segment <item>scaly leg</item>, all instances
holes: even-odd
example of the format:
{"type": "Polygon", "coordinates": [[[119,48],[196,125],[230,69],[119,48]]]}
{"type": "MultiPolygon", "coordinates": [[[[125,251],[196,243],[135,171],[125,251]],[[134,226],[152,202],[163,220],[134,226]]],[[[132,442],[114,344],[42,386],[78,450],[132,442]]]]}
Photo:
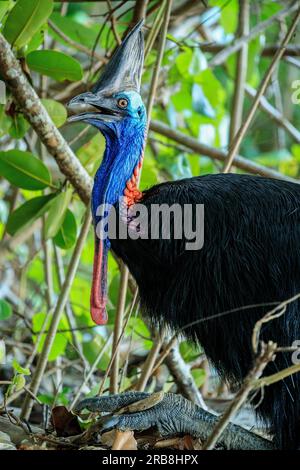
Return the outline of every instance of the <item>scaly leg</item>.
{"type": "MultiPolygon", "coordinates": [[[[85,399],[78,404],[75,412],[79,412],[85,408],[90,411],[99,413],[106,412],[112,413],[102,419],[103,426],[101,432],[115,428],[122,430],[131,430],[142,431],[151,428],[156,428],[161,436],[172,436],[180,434],[187,434],[199,438],[204,442],[211,433],[218,421],[218,417],[204,410],[183,397],[172,393],[166,393],[161,401],[152,407],[143,411],[121,414],[115,414],[121,409],[146,398],[150,397],[151,394],[143,392],[128,392],[122,394],[89,398],[85,399]]],[[[269,441],[237,425],[230,423],[228,424],[217,444],[227,449],[248,450],[274,450],[274,445],[269,441]]]]}

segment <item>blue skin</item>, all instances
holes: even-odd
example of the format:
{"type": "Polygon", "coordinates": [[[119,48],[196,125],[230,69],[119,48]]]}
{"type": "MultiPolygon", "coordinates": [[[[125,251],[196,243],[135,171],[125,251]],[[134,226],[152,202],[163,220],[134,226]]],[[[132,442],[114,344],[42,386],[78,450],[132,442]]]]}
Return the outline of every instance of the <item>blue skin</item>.
{"type": "MultiPolygon", "coordinates": [[[[139,94],[133,91],[128,91],[115,94],[111,98],[117,102],[121,98],[127,99],[128,103],[126,110],[126,116],[119,121],[101,121],[101,114],[99,114],[99,119],[95,118],[85,120],[90,124],[98,128],[105,138],[106,142],[106,146],[102,162],[95,175],[92,193],[92,211],[95,227],[100,217],[95,215],[98,206],[105,203],[114,205],[123,194],[127,181],[132,177],[133,172],[139,161],[142,155],[145,137],[145,133],[147,118],[145,107],[139,94]]],[[[108,248],[109,246],[109,240],[107,239],[108,248]]]]}

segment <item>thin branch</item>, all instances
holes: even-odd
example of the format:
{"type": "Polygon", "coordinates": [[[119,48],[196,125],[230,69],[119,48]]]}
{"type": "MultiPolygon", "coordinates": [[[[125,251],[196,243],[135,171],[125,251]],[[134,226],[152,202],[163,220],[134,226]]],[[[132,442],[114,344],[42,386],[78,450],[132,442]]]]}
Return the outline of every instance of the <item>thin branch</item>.
{"type": "Polygon", "coordinates": [[[165,362],[176,383],[178,387],[180,392],[187,398],[201,407],[205,410],[207,410],[207,407],[204,401],[201,393],[196,385],[193,377],[191,373],[190,368],[185,362],[182,357],[179,350],[178,341],[176,341],[166,357],[165,362]]]}
{"type": "Polygon", "coordinates": [[[240,389],[233,400],[224,413],[217,424],[214,430],[202,447],[202,450],[212,450],[215,446],[220,437],[229,423],[247,399],[254,387],[254,383],[259,379],[268,363],[274,359],[274,353],[276,349],[276,344],[271,342],[266,345],[263,345],[262,351],[256,360],[254,366],[245,379],[240,389]]]}
{"type": "MultiPolygon", "coordinates": [[[[274,57],[258,89],[256,96],[254,100],[247,116],[243,124],[236,135],[230,147],[226,160],[223,172],[225,173],[229,172],[234,159],[240,147],[242,141],[251,123],[258,106],[261,97],[265,93],[266,89],[276,67],[278,62],[281,58],[284,50],[286,46],[289,42],[293,35],[296,29],[300,16],[300,7],[298,10],[288,31],[280,47],[274,57]]],[[[299,2],[296,3],[299,5],[299,2]]]]}
{"type": "MultiPolygon", "coordinates": [[[[65,34],[53,21],[49,19],[48,24],[53,31],[62,39],[68,44],[72,47],[85,54],[91,57],[92,53],[90,49],[82,44],[78,43],[65,34]]],[[[103,57],[98,54],[99,53],[94,52],[93,55],[96,59],[102,61],[103,57]]]]}
{"type": "Polygon", "coordinates": [[[160,34],[160,38],[158,47],[158,51],[150,85],[150,89],[147,104],[148,127],[150,120],[153,106],[157,87],[159,74],[166,43],[166,39],[170,17],[172,5],[172,0],[166,0],[165,12],[162,27],[160,34]]]}
{"type": "Polygon", "coordinates": [[[153,368],[158,355],[160,350],[163,343],[164,334],[164,330],[157,333],[153,340],[153,346],[149,353],[145,362],[142,370],[141,375],[136,386],[136,390],[140,391],[144,391],[145,388],[150,377],[153,372],[153,368]]]}
{"type": "MultiPolygon", "coordinates": [[[[34,372],[30,386],[30,391],[35,395],[37,394],[47,365],[48,357],[52,347],[58,327],[61,316],[66,304],[69,294],[78,266],[82,250],[87,237],[91,222],[90,208],[88,207],[84,221],[69,265],[65,281],[63,285],[54,311],[49,329],[45,339],[41,353],[39,357],[35,372],[34,372]]],[[[28,419],[30,415],[33,403],[31,397],[27,395],[22,408],[21,415],[23,419],[28,419]]]]}
{"type": "MultiPolygon", "coordinates": [[[[216,160],[223,162],[226,160],[226,154],[223,150],[214,148],[200,142],[194,138],[187,135],[179,131],[175,130],[163,123],[155,120],[151,120],[150,129],[151,130],[171,139],[201,155],[204,155],[216,160]]],[[[254,162],[240,156],[235,156],[233,163],[233,165],[242,170],[252,174],[258,174],[262,176],[299,183],[299,181],[290,177],[284,175],[277,171],[254,162]]]]}
{"type": "Polygon", "coordinates": [[[118,344],[122,331],[122,327],[124,319],[124,314],[126,301],[126,297],[128,282],[128,276],[129,274],[128,269],[122,262],[121,271],[120,286],[118,296],[118,300],[114,328],[112,354],[114,358],[112,365],[110,377],[110,393],[118,393],[119,385],[119,368],[120,358],[118,344]]]}
{"type": "MultiPolygon", "coordinates": [[[[230,126],[230,141],[231,143],[242,123],[244,99],[245,85],[247,74],[248,48],[248,43],[245,42],[237,54],[233,101],[230,126]]],[[[245,35],[249,34],[249,17],[250,9],[249,0],[239,0],[239,24],[237,33],[237,37],[241,37],[245,35]]]]}
{"type": "Polygon", "coordinates": [[[255,38],[276,21],[280,19],[283,19],[295,11],[296,11],[299,6],[299,1],[293,1],[292,4],[281,10],[266,20],[262,22],[253,28],[247,36],[244,36],[237,40],[231,45],[227,47],[217,54],[209,63],[209,67],[213,68],[225,62],[229,56],[238,51],[242,46],[245,42],[249,42],[255,38]]]}
{"type": "Polygon", "coordinates": [[[69,180],[77,191],[83,201],[87,203],[90,198],[92,184],[92,180],[51,120],[47,112],[41,102],[37,94],[31,86],[24,74],[18,61],[14,55],[10,45],[0,33],[0,72],[2,76],[12,93],[14,98],[20,107],[26,118],[30,123],[49,152],[55,159],[61,171],[69,180]]]}
{"type": "MultiPolygon", "coordinates": [[[[280,126],[298,143],[300,143],[300,133],[297,128],[293,126],[293,125],[280,111],[270,104],[268,100],[263,96],[259,99],[259,105],[262,110],[269,116],[280,126]]],[[[253,98],[256,96],[256,91],[250,85],[246,84],[245,89],[246,93],[253,98]]]]}

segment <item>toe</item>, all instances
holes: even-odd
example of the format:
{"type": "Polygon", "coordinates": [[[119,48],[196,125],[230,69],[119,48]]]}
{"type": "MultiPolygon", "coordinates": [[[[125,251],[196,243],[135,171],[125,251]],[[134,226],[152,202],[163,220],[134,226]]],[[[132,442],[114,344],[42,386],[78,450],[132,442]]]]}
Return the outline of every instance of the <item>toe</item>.
{"type": "Polygon", "coordinates": [[[85,409],[92,412],[115,412],[123,407],[127,406],[140,400],[147,398],[150,394],[142,392],[127,392],[127,393],[105,396],[87,398],[78,403],[75,408],[75,412],[79,412],[85,409]]]}

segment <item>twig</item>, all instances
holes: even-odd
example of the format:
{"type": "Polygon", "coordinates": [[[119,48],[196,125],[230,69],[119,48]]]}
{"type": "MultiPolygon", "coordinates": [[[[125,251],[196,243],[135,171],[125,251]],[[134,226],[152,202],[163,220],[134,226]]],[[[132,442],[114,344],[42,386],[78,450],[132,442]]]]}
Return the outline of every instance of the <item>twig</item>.
{"type": "Polygon", "coordinates": [[[213,432],[203,445],[201,450],[209,450],[213,449],[229,422],[237,412],[246,400],[253,387],[255,382],[262,374],[268,363],[274,359],[274,353],[276,349],[276,344],[270,341],[267,345],[263,345],[261,353],[256,359],[254,366],[245,379],[240,389],[233,400],[220,419],[213,432]]]}
{"type": "Polygon", "coordinates": [[[54,157],[61,171],[69,180],[77,191],[83,201],[87,203],[90,198],[92,184],[92,180],[53,123],[38,96],[27,80],[22,70],[18,61],[14,55],[10,45],[0,33],[0,70],[2,77],[10,89],[17,103],[47,149],[50,154],[54,157]]]}
{"type": "Polygon", "coordinates": [[[166,357],[165,362],[177,385],[180,391],[187,398],[193,402],[200,406],[205,410],[207,410],[207,407],[204,401],[201,393],[196,385],[193,377],[191,373],[190,368],[185,362],[182,357],[179,351],[178,341],[176,341],[166,357]]]}
{"type": "Polygon", "coordinates": [[[150,120],[157,87],[159,74],[162,60],[166,42],[167,31],[170,18],[171,11],[172,5],[172,0],[167,0],[166,2],[165,11],[159,43],[158,47],[158,51],[150,85],[150,89],[147,104],[148,128],[150,120]]]}
{"type": "MultiPolygon", "coordinates": [[[[214,148],[199,142],[194,138],[187,135],[179,131],[175,130],[163,123],[155,120],[151,120],[150,129],[151,130],[171,139],[201,155],[204,155],[219,161],[224,162],[226,158],[226,154],[223,150],[214,148]]],[[[277,171],[256,163],[240,156],[235,156],[233,163],[233,165],[240,169],[253,174],[257,174],[271,178],[274,178],[299,183],[299,181],[290,177],[284,175],[277,171]]]]}
{"type": "MultiPolygon", "coordinates": [[[[74,346],[82,361],[84,367],[87,367],[87,362],[84,356],[81,342],[78,339],[76,334],[77,328],[76,323],[69,299],[67,300],[65,308],[66,315],[69,326],[69,330],[71,333],[74,346]]],[[[61,290],[65,279],[65,275],[61,253],[59,248],[53,243],[56,267],[57,276],[59,289],[61,290]]],[[[57,333],[63,331],[57,330],[57,333]]]]}
{"type": "Polygon", "coordinates": [[[258,350],[260,331],[263,324],[268,322],[283,315],[286,311],[287,305],[299,299],[300,297],[300,293],[297,294],[286,300],[282,302],[275,307],[264,315],[261,319],[257,321],[254,327],[252,337],[252,347],[255,354],[258,350]]]}
{"type": "MultiPolygon", "coordinates": [[[[88,234],[91,221],[90,208],[88,208],[86,214],[79,237],[78,238],[69,266],[65,280],[53,314],[51,323],[37,364],[35,372],[34,372],[30,386],[30,391],[36,395],[43,377],[47,364],[49,353],[50,353],[62,313],[65,307],[68,297],[79,262],[81,253],[88,234]]],[[[30,415],[32,407],[32,399],[27,395],[22,408],[21,415],[23,419],[28,419],[30,415]]]]}
{"type": "Polygon", "coordinates": [[[238,151],[242,141],[251,123],[260,101],[261,96],[265,93],[266,89],[275,69],[278,62],[281,58],[284,50],[286,46],[292,37],[295,31],[298,22],[300,17],[300,10],[299,8],[288,31],[280,47],[274,57],[259,87],[255,98],[253,102],[249,112],[243,124],[240,128],[233,141],[230,147],[226,160],[223,172],[225,173],[229,172],[233,161],[238,151]]]}
{"type": "Polygon", "coordinates": [[[136,390],[140,391],[144,391],[144,390],[151,375],[152,374],[154,365],[162,345],[165,333],[164,329],[156,334],[153,340],[153,346],[149,353],[145,362],[142,370],[141,375],[136,386],[136,390]]]}
{"type": "Polygon", "coordinates": [[[102,357],[106,351],[108,347],[109,346],[113,336],[112,332],[108,337],[105,343],[102,347],[92,365],[89,371],[84,380],[80,386],[70,406],[70,410],[72,410],[75,406],[80,396],[82,390],[86,385],[90,379],[99,363],[102,357]]]}
{"type": "MultiPolygon", "coordinates": [[[[245,42],[237,54],[236,68],[232,109],[230,127],[230,141],[231,143],[242,123],[244,99],[244,90],[247,74],[248,47],[248,43],[245,42]]],[[[249,13],[250,9],[249,0],[239,0],[239,24],[236,38],[249,34],[249,13]]]]}
{"type": "Polygon", "coordinates": [[[209,63],[209,67],[212,68],[222,64],[226,61],[228,57],[239,50],[245,42],[249,42],[248,43],[260,34],[277,20],[282,19],[294,12],[299,7],[298,1],[293,1],[292,4],[281,10],[266,20],[262,22],[253,28],[248,35],[236,40],[233,44],[227,47],[217,54],[209,63]]]}
{"type": "MultiPolygon", "coordinates": [[[[92,53],[90,49],[82,44],[78,43],[65,34],[53,21],[49,19],[48,24],[53,31],[68,44],[79,51],[84,53],[89,56],[92,56],[92,53]]],[[[94,52],[93,55],[97,60],[103,60],[103,57],[98,54],[99,53],[94,52]]]]}
{"type": "Polygon", "coordinates": [[[110,393],[118,393],[119,383],[119,365],[120,359],[119,352],[119,348],[117,348],[118,343],[122,330],[122,326],[124,319],[124,313],[126,300],[126,296],[128,283],[128,268],[122,263],[120,274],[121,274],[120,282],[120,286],[118,296],[118,301],[117,305],[113,339],[112,356],[114,356],[114,360],[112,364],[111,372],[110,377],[110,393]]]}
{"type": "MultiPolygon", "coordinates": [[[[293,126],[293,125],[279,110],[272,106],[266,98],[263,95],[260,99],[259,104],[260,108],[269,116],[291,136],[298,143],[300,143],[300,133],[297,128],[293,126]]],[[[256,96],[256,91],[250,85],[246,84],[245,89],[246,93],[253,98],[256,96]]]]}

